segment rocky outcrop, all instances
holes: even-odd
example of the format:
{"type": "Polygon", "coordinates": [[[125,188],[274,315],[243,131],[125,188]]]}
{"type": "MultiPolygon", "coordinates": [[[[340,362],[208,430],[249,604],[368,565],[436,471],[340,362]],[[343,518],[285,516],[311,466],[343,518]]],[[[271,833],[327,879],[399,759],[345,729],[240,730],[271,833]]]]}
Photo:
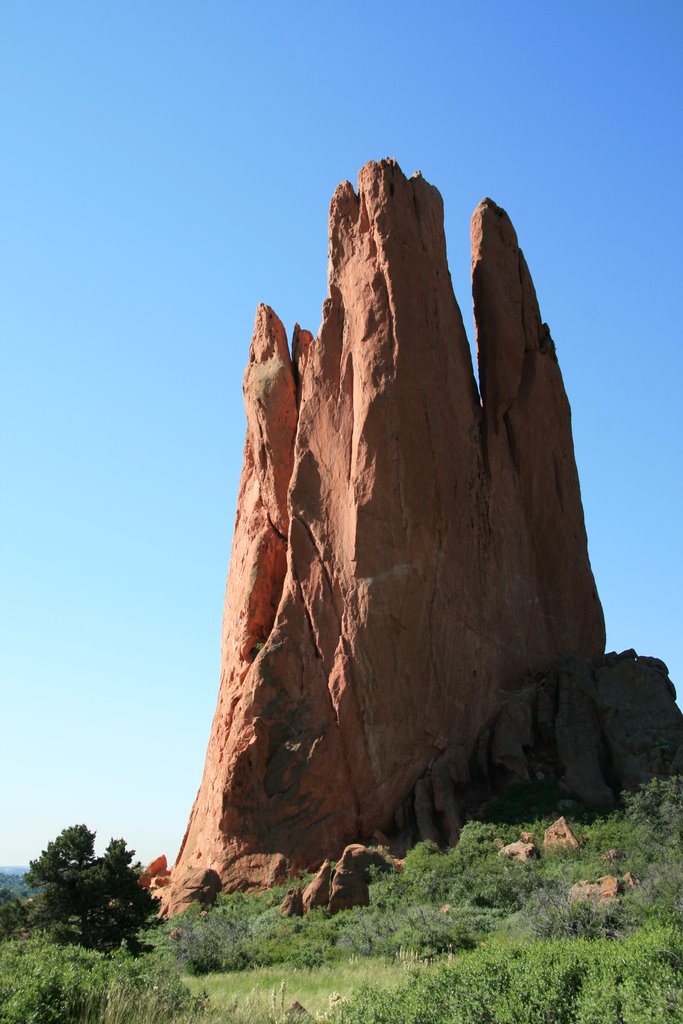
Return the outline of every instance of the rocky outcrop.
{"type": "Polygon", "coordinates": [[[317,907],[325,907],[329,904],[330,890],[330,884],[332,872],[331,864],[329,860],[325,860],[311,882],[305,889],[303,893],[303,907],[305,914],[317,907]]]}
{"type": "MultiPolygon", "coordinates": [[[[592,661],[574,657],[561,659],[549,668],[523,679],[518,689],[510,694],[498,714],[476,739],[466,770],[450,771],[449,799],[462,818],[476,813],[483,803],[507,785],[558,776],[564,789],[587,806],[603,811],[613,808],[618,792],[633,788],[655,776],[677,774],[683,771],[683,718],[675,702],[675,691],[664,662],[627,651],[592,661]]],[[[453,830],[450,817],[441,812],[437,795],[443,787],[444,763],[454,763],[451,749],[433,760],[396,817],[404,847],[421,839],[436,839],[441,845],[449,841],[453,830]]]]}
{"type": "Polygon", "coordinates": [[[279,908],[279,915],[288,917],[302,916],[304,912],[303,896],[301,888],[295,887],[288,891],[279,908]]]}
{"type": "MultiPolygon", "coordinates": [[[[271,308],[259,306],[244,382],[247,432],[223,622],[221,681],[204,774],[167,893],[167,913],[181,908],[188,881],[210,869],[230,891],[279,883],[295,870],[314,870],[328,856],[337,857],[345,844],[380,831],[456,843],[463,819],[463,796],[472,779],[483,788],[524,776],[538,727],[525,681],[567,655],[588,666],[604,652],[604,624],[588,557],[567,401],[552,339],[541,317],[528,269],[507,214],[488,199],[479,205],[472,220],[473,286],[480,388],[447,267],[441,196],[419,174],[407,180],[394,161],[386,160],[363,167],[356,190],[346,181],[333,194],[329,226],[329,292],[317,338],[296,326],[290,359],[284,329],[271,308]]],[[[573,783],[587,790],[563,706],[552,710],[555,743],[573,783]]],[[[615,721],[615,745],[630,778],[637,768],[630,729],[615,721]]],[[[612,700],[606,680],[599,700],[612,700]]]]}
{"type": "Polygon", "coordinates": [[[191,903],[198,903],[206,906],[212,904],[221,890],[221,884],[220,877],[215,870],[199,868],[193,871],[185,870],[181,883],[174,877],[173,884],[163,891],[164,900],[162,914],[172,913],[185,908],[191,903]]]}
{"type": "Polygon", "coordinates": [[[509,859],[524,862],[537,858],[540,855],[535,843],[521,840],[503,846],[499,851],[499,855],[509,859]]]}
{"type": "Polygon", "coordinates": [[[574,884],[570,889],[568,895],[569,900],[573,903],[585,901],[602,903],[614,901],[623,890],[623,886],[615,876],[608,875],[598,878],[593,884],[586,880],[582,880],[574,884]]]}
{"type": "Polygon", "coordinates": [[[393,866],[381,852],[358,844],[352,844],[345,849],[336,867],[332,880],[332,885],[328,907],[331,914],[358,906],[367,906],[369,902],[370,869],[374,868],[383,871],[393,870],[393,866]]]}
{"type": "Polygon", "coordinates": [[[545,831],[543,844],[544,850],[549,851],[561,849],[578,850],[580,845],[570,826],[565,817],[562,816],[558,819],[545,831]]]}
{"type": "MultiPolygon", "coordinates": [[[[153,890],[157,890],[165,887],[170,884],[170,877],[171,873],[168,867],[166,855],[160,855],[151,862],[142,872],[138,880],[138,884],[143,888],[153,890]]],[[[152,893],[158,896],[160,893],[152,893]]]]}

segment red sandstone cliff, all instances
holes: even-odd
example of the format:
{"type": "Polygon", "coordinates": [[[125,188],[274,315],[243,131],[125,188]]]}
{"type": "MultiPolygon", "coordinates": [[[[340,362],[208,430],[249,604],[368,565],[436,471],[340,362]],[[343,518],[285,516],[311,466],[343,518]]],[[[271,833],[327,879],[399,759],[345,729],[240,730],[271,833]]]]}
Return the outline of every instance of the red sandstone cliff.
{"type": "Polygon", "coordinates": [[[588,558],[568,406],[552,339],[541,319],[531,278],[507,214],[488,199],[479,204],[472,221],[473,286],[480,384],[478,388],[447,265],[441,196],[419,175],[407,180],[394,161],[385,160],[362,168],[356,192],[348,181],[335,190],[330,211],[329,290],[317,339],[297,328],[290,360],[284,329],[271,309],[259,306],[244,382],[247,432],[223,622],[221,685],[202,781],[165,899],[168,912],[180,908],[197,888],[242,888],[282,881],[291,870],[316,867],[350,841],[399,827],[414,813],[419,834],[428,835],[436,817],[449,841],[456,841],[461,812],[455,795],[467,781],[477,741],[508,705],[508,696],[524,679],[566,655],[595,660],[604,650],[603,618],[588,558]]]}

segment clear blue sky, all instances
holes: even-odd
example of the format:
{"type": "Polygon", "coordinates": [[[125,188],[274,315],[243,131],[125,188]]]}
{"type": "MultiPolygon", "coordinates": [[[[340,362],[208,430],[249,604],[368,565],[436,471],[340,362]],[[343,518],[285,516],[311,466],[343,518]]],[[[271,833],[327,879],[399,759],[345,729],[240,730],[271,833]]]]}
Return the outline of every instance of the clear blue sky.
{"type": "Polygon", "coordinates": [[[557,348],[571,402],[592,561],[607,618],[609,647],[660,656],[683,687],[681,381],[683,5],[680,0],[537,2],[313,3],[4,1],[0,11],[0,481],[0,681],[2,689],[0,864],[27,863],[65,826],[85,821],[101,843],[122,835],[144,861],[161,852],[175,857],[200,777],[218,687],[219,631],[244,433],[241,385],[256,304],[267,301],[290,328],[295,320],[316,331],[326,290],[326,211],[334,187],[368,160],[394,155],[408,175],[417,168],[443,192],[452,278],[470,334],[469,216],[485,194],[507,208],[520,236],[557,348]]]}

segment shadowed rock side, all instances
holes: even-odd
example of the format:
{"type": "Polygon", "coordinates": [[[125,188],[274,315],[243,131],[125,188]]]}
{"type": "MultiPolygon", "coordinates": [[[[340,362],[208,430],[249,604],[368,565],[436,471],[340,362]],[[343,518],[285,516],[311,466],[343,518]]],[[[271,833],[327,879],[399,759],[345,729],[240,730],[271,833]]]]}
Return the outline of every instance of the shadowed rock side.
{"type": "Polygon", "coordinates": [[[531,280],[508,217],[487,199],[473,218],[473,279],[482,400],[478,391],[462,319],[450,285],[440,193],[419,176],[407,180],[393,160],[363,167],[356,192],[347,181],[335,190],[330,211],[329,290],[317,339],[296,327],[291,365],[283,327],[269,308],[259,307],[244,385],[247,434],[224,616],[221,685],[203,779],[166,897],[167,913],[179,908],[194,876],[215,870],[226,889],[266,885],[339,854],[347,842],[398,827],[407,797],[426,822],[435,805],[448,840],[457,841],[460,813],[455,795],[466,781],[476,743],[526,677],[564,656],[598,659],[604,650],[603,618],[588,558],[568,407],[551,337],[542,324],[531,280]]]}
{"type": "Polygon", "coordinates": [[[453,841],[453,820],[457,831],[461,819],[475,815],[483,804],[507,785],[559,776],[566,791],[590,807],[604,811],[613,808],[616,794],[625,789],[633,789],[650,778],[683,773],[683,717],[675,702],[676,694],[665,664],[657,658],[640,657],[631,649],[620,654],[612,653],[593,661],[575,656],[562,658],[546,669],[531,674],[508,696],[495,719],[482,730],[466,762],[451,777],[452,747],[433,759],[399,812],[400,846],[407,847],[422,839],[431,839],[441,845],[453,841]]]}

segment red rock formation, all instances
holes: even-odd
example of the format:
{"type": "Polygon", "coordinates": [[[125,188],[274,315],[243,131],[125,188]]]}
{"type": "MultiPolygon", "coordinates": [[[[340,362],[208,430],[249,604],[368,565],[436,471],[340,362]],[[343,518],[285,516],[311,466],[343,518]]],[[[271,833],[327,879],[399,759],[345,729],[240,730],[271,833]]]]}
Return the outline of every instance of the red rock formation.
{"type": "Polygon", "coordinates": [[[165,875],[169,873],[166,855],[162,854],[150,863],[145,870],[152,876],[165,875]]]}
{"type": "Polygon", "coordinates": [[[304,912],[303,896],[301,888],[295,887],[288,891],[279,908],[279,915],[288,917],[297,916],[302,916],[304,912]]]}
{"type": "Polygon", "coordinates": [[[162,854],[151,862],[144,870],[140,876],[138,883],[142,888],[152,889],[168,885],[170,881],[170,876],[171,872],[169,871],[166,856],[162,854]]]}
{"type": "Polygon", "coordinates": [[[579,850],[579,844],[571,828],[563,816],[558,819],[544,832],[544,850],[565,849],[579,850]]]}
{"type": "Polygon", "coordinates": [[[622,891],[623,887],[619,880],[614,876],[607,875],[597,879],[595,883],[591,883],[586,880],[582,880],[574,884],[569,890],[568,897],[571,903],[586,901],[597,902],[610,902],[617,898],[622,891]]]}
{"type": "Polygon", "coordinates": [[[527,842],[521,839],[520,840],[507,845],[501,848],[499,852],[499,856],[504,856],[509,859],[526,862],[539,856],[539,851],[533,842],[527,842]]]}
{"type": "Polygon", "coordinates": [[[303,892],[303,907],[305,914],[317,907],[325,907],[329,904],[331,872],[332,872],[330,860],[325,860],[315,876],[303,892]]]}
{"type": "Polygon", "coordinates": [[[328,906],[332,914],[355,907],[369,905],[369,893],[370,869],[374,868],[383,871],[393,870],[393,866],[385,856],[378,851],[359,844],[351,844],[345,848],[334,872],[328,906]]]}
{"type": "MultiPolygon", "coordinates": [[[[473,217],[473,278],[481,399],[465,332],[449,279],[440,193],[419,175],[407,180],[393,160],[363,167],[356,192],[348,181],[335,190],[330,211],[329,290],[317,339],[296,328],[291,362],[283,327],[271,309],[259,306],[244,384],[247,432],[223,625],[221,685],[202,782],[167,892],[166,911],[178,910],[211,870],[228,890],[282,882],[293,869],[316,869],[326,856],[338,856],[344,844],[406,820],[416,782],[422,831],[457,841],[461,820],[456,790],[466,784],[478,738],[507,704],[507,692],[563,654],[594,658],[603,652],[605,630],[588,558],[567,402],[549,330],[542,324],[530,276],[507,215],[487,199],[473,217]]],[[[499,721],[502,751],[514,748],[521,723],[499,721]]],[[[527,770],[511,753],[510,770],[527,770]]]]}

